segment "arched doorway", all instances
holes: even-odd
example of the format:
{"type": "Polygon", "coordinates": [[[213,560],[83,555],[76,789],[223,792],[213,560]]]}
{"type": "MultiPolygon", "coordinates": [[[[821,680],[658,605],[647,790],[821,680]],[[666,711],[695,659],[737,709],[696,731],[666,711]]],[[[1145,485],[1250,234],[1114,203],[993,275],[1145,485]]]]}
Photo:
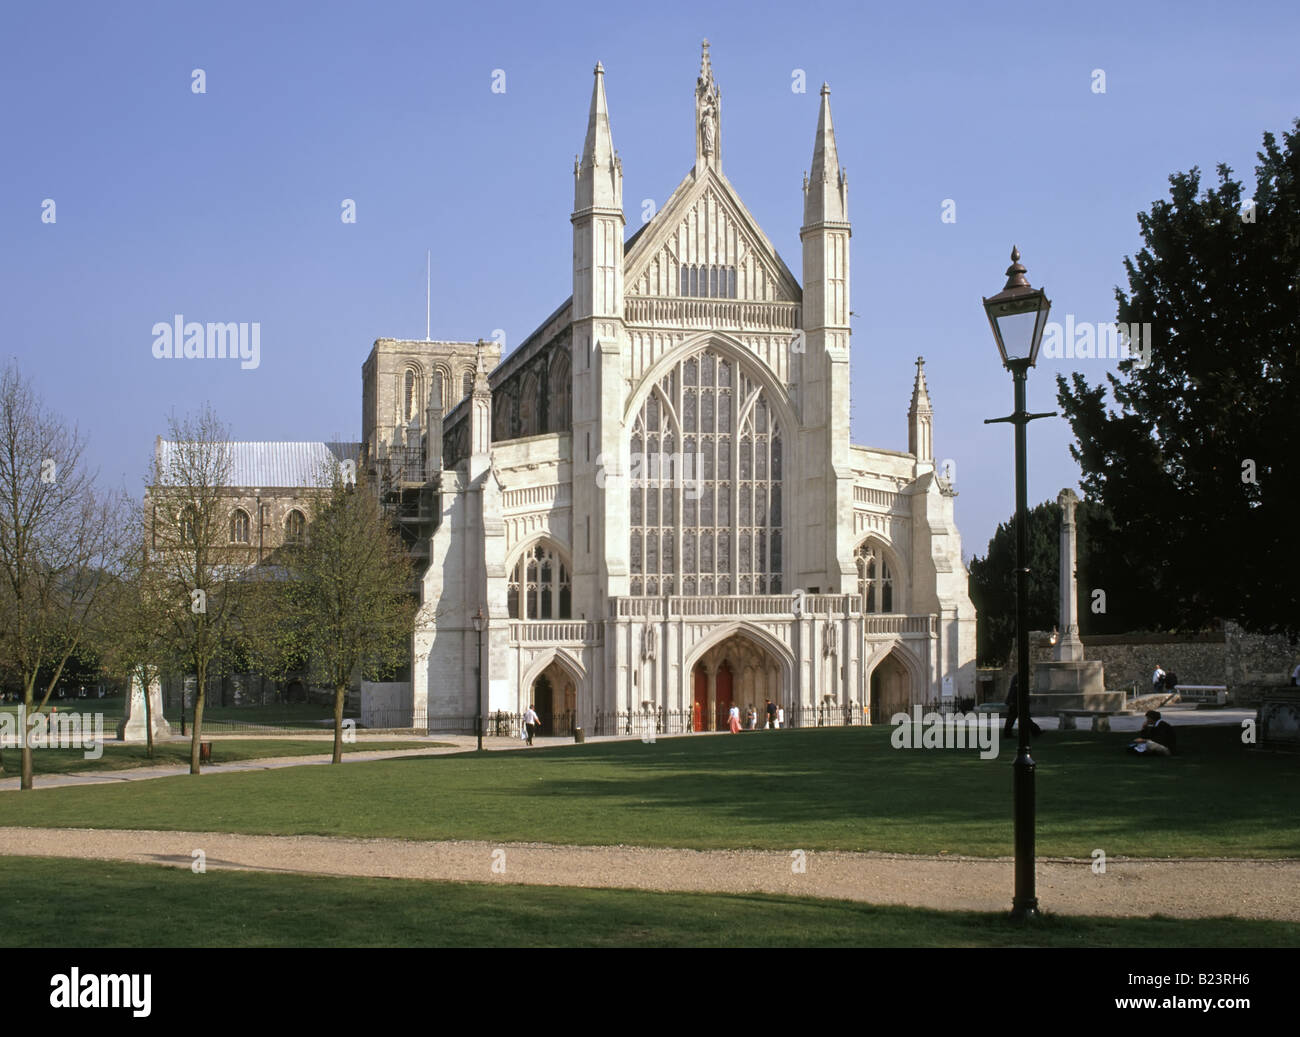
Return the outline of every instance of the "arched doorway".
{"type": "Polygon", "coordinates": [[[870,681],[871,720],[873,724],[888,723],[890,718],[897,713],[907,713],[912,703],[910,674],[907,668],[892,650],[872,671],[870,681]]]}
{"type": "Polygon", "coordinates": [[[727,730],[730,708],[735,705],[741,713],[742,728],[748,729],[747,713],[752,706],[758,716],[756,727],[761,728],[765,722],[765,704],[769,700],[788,709],[784,663],[773,651],[742,631],[738,631],[701,653],[692,671],[692,700],[693,730],[727,730]]]}
{"type": "Polygon", "coordinates": [[[575,720],[577,684],[572,675],[556,661],[552,661],[534,680],[529,690],[529,699],[540,719],[540,734],[547,736],[567,736],[572,734],[575,720]]]}

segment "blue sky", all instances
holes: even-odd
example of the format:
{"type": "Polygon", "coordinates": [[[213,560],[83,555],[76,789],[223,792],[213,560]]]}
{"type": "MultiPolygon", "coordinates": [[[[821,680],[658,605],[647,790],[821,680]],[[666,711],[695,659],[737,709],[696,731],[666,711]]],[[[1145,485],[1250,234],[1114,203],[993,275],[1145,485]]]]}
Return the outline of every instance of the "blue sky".
{"type": "MultiPolygon", "coordinates": [[[[1013,505],[1011,429],[981,422],[1011,409],[1011,381],[998,362],[979,299],[1001,289],[1011,243],[1019,243],[1032,283],[1048,288],[1055,320],[1111,322],[1125,257],[1140,247],[1135,214],[1166,194],[1171,172],[1226,162],[1250,184],[1262,132],[1286,130],[1300,111],[1300,10],[1293,3],[899,4],[514,4],[373,3],[360,4],[6,4],[0,19],[0,303],[9,340],[6,346],[50,403],[89,435],[91,459],[106,480],[138,491],[165,416],[211,402],[239,439],[355,439],[360,425],[360,367],[376,337],[424,337],[426,249],[432,249],[434,338],[473,339],[502,328],[512,349],[570,293],[572,162],[583,141],[594,62],[604,62],[614,141],[623,159],[628,234],[640,227],[642,198],[661,204],[693,163],[693,91],[702,37],[709,37],[722,99],[723,169],[798,278],[802,172],[810,165],[820,82],[828,81],[852,221],[853,441],[903,450],[915,356],[923,353],[935,410],[935,455],[954,461],[965,555],[979,554],[1013,505]],[[155,360],[151,327],[179,313],[192,320],[261,322],[261,363],[155,360]],[[356,200],[357,223],[340,222],[342,199],[356,200]],[[206,72],[206,94],[191,92],[194,68],[206,72]],[[45,198],[56,201],[56,223],[40,220],[45,198]],[[941,222],[944,199],[956,202],[956,223],[941,222]],[[807,93],[792,92],[794,69],[806,72],[807,93]],[[493,70],[505,70],[505,93],[492,92],[493,70]],[[1106,93],[1093,92],[1093,69],[1104,69],[1106,93]]],[[[1030,426],[1030,503],[1077,483],[1062,419],[1030,426]]],[[[1031,410],[1055,408],[1054,374],[1082,370],[1096,383],[1115,361],[1044,359],[1029,380],[1031,410]]]]}

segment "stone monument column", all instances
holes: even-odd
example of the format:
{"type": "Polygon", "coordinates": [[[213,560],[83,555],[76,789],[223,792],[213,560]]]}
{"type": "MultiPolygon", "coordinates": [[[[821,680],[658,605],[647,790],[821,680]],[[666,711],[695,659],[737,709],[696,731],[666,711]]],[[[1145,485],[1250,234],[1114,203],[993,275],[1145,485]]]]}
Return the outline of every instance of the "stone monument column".
{"type": "Polygon", "coordinates": [[[1079,661],[1084,659],[1084,648],[1080,638],[1078,625],[1077,556],[1075,510],[1080,498],[1067,487],[1058,494],[1057,503],[1062,507],[1062,521],[1060,539],[1060,605],[1059,638],[1054,650],[1053,657],[1055,661],[1079,661]]]}
{"type": "MultiPolygon", "coordinates": [[[[137,668],[133,667],[131,675],[124,716],[117,729],[117,739],[127,742],[147,741],[148,735],[144,697],[145,693],[137,668]]],[[[171,727],[164,717],[163,710],[161,682],[156,671],[152,671],[148,679],[149,713],[155,740],[172,738],[171,727]]]]}

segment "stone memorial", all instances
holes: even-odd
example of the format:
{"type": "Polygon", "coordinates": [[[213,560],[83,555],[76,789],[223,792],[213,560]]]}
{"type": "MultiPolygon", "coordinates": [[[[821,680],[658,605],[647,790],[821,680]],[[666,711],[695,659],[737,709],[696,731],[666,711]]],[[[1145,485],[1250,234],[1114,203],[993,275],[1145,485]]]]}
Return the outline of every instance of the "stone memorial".
{"type": "Polygon", "coordinates": [[[1078,625],[1077,554],[1077,530],[1074,511],[1080,499],[1067,487],[1056,498],[1062,510],[1060,553],[1060,610],[1059,633],[1051,661],[1037,663],[1034,667],[1030,711],[1041,715],[1067,710],[1087,710],[1099,712],[1119,712],[1124,709],[1125,697],[1123,692],[1106,692],[1103,663],[1086,659],[1078,625]]]}

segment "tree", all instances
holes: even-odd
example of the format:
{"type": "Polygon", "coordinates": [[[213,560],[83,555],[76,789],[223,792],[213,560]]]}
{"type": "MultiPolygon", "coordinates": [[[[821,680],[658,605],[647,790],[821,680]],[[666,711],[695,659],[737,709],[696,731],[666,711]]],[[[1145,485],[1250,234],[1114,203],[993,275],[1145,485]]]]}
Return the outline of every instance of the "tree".
{"type": "MultiPolygon", "coordinates": [[[[1076,507],[1076,567],[1080,635],[1120,633],[1139,628],[1148,595],[1099,545],[1107,544],[1113,534],[1113,522],[1106,509],[1085,498],[1076,507]],[[1099,598],[1094,594],[1098,589],[1106,592],[1099,598]]],[[[1003,665],[1010,657],[1015,638],[1016,594],[1015,567],[1016,520],[1014,515],[998,527],[983,558],[973,557],[969,567],[969,591],[977,612],[977,660],[984,665],[1003,665]]],[[[1060,550],[1061,509],[1054,499],[1037,505],[1028,511],[1030,588],[1028,618],[1030,629],[1051,630],[1059,624],[1060,550]]]]}
{"type": "MultiPolygon", "coordinates": [[[[116,540],[121,530],[121,499],[96,490],[93,474],[83,465],[84,437],[47,409],[13,363],[0,376],[0,650],[19,685],[29,722],[44,709],[70,658],[86,649],[86,635],[119,559],[116,540]]],[[[33,786],[32,748],[23,730],[20,787],[25,790],[33,786]]]]}
{"type": "Polygon", "coordinates": [[[230,506],[228,492],[233,466],[233,450],[226,430],[210,407],[204,407],[197,416],[169,420],[169,440],[158,443],[146,504],[149,511],[151,562],[159,619],[167,631],[167,653],[180,660],[196,679],[191,748],[191,774],[199,774],[201,733],[207,683],[237,627],[249,584],[246,574],[255,562],[253,547],[229,544],[230,506]]]}
{"type": "Polygon", "coordinates": [[[105,671],[124,678],[129,703],[133,680],[138,682],[144,693],[147,753],[151,760],[154,754],[152,703],[149,693],[150,686],[162,673],[161,662],[168,648],[159,619],[165,614],[159,603],[163,598],[161,574],[149,550],[148,527],[144,515],[137,511],[131,526],[137,535],[120,574],[109,590],[95,634],[105,671]]]}
{"type": "Polygon", "coordinates": [[[322,475],[326,489],[314,496],[305,539],[284,548],[285,578],[277,583],[279,657],[307,661],[312,679],[334,691],[334,764],[342,761],[342,715],[346,692],[354,675],[385,676],[407,659],[415,611],[410,585],[413,573],[409,557],[382,511],[376,495],[341,466],[333,462],[322,475]]]}
{"type": "Polygon", "coordinates": [[[1082,468],[1085,494],[1108,508],[1115,527],[1097,547],[1147,590],[1147,628],[1198,629],[1219,618],[1231,618],[1254,630],[1300,632],[1300,553],[1295,550],[1294,509],[1300,470],[1300,350],[1300,132],[1284,134],[1282,147],[1266,132],[1250,200],[1227,166],[1218,166],[1218,186],[1202,192],[1199,169],[1170,176],[1170,196],[1137,216],[1145,247],[1125,263],[1129,292],[1116,288],[1119,321],[1125,325],[1150,325],[1149,358],[1121,360],[1118,376],[1107,376],[1116,408],[1107,407],[1105,385],[1090,386],[1081,374],[1058,379],[1058,399],[1078,442],[1071,452],[1082,468]]]}

